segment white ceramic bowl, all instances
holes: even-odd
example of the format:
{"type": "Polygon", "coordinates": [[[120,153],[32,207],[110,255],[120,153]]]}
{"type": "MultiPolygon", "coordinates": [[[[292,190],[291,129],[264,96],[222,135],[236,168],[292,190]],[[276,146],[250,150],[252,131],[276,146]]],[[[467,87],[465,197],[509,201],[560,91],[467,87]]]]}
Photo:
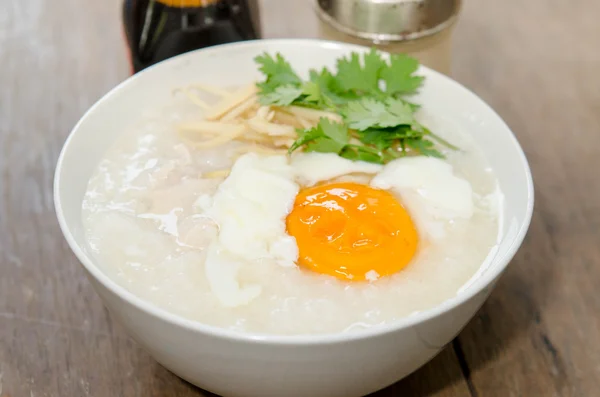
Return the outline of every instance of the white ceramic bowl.
{"type": "Polygon", "coordinates": [[[480,307],[522,242],[530,222],[533,205],[533,185],[527,161],[515,137],[499,116],[478,97],[451,79],[426,68],[421,69],[427,80],[418,100],[430,110],[450,119],[474,137],[483,150],[498,178],[504,194],[503,234],[496,250],[470,285],[455,297],[432,309],[391,324],[352,333],[317,336],[273,336],[240,334],[184,319],[153,306],[130,293],[105,275],[93,261],[82,228],[81,206],[88,179],[107,148],[126,127],[137,120],[145,109],[168,103],[173,88],[194,82],[228,85],[246,84],[260,77],[253,60],[256,55],[265,52],[281,52],[301,74],[311,68],[335,65],[335,59],[352,51],[365,51],[362,47],[322,41],[285,39],[247,42],[214,47],[182,55],[154,66],[128,79],[108,93],[89,110],[74,128],[64,146],[57,166],[54,189],[57,216],[67,241],[81,262],[92,284],[112,314],[157,361],[181,377],[209,391],[226,396],[306,396],[347,397],[364,395],[392,384],[420,367],[452,340],[480,307]]]}

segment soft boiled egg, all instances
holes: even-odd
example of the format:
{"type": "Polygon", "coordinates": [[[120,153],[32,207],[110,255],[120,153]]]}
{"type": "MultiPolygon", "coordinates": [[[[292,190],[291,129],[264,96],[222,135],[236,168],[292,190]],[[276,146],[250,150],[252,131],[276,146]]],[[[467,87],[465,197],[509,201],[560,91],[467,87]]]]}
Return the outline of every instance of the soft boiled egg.
{"type": "Polygon", "coordinates": [[[199,197],[196,206],[219,226],[218,236],[207,249],[205,272],[212,290],[223,305],[231,307],[246,304],[261,294],[261,285],[243,285],[237,277],[242,266],[251,266],[258,261],[270,260],[282,266],[333,276],[346,282],[373,281],[400,271],[411,262],[423,240],[439,238],[444,232],[444,224],[454,219],[472,217],[473,201],[471,187],[467,181],[453,174],[452,167],[443,160],[426,157],[400,158],[384,166],[344,159],[334,154],[312,153],[296,154],[291,160],[284,156],[262,156],[251,153],[239,158],[214,195],[199,197]],[[371,183],[340,182],[338,178],[357,174],[368,175],[371,183]]]}

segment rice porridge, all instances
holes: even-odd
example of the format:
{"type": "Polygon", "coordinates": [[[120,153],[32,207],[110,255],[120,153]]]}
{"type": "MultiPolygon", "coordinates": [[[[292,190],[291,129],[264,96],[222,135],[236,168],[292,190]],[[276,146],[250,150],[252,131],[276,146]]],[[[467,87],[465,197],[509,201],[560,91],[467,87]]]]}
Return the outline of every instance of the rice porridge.
{"type": "MultiPolygon", "coordinates": [[[[460,147],[461,151],[445,151],[446,159],[456,176],[468,181],[472,187],[473,213],[468,219],[455,218],[429,225],[424,221],[414,220],[418,234],[423,235],[428,227],[439,229],[437,238],[421,238],[415,255],[407,266],[397,273],[365,282],[349,282],[297,266],[282,266],[274,260],[260,259],[237,269],[237,284],[260,286],[260,293],[244,304],[225,305],[219,298],[205,268],[208,249],[219,233],[219,226],[199,206],[199,198],[214,196],[227,175],[221,171],[230,169],[240,154],[241,143],[233,140],[215,148],[199,149],[178,135],[173,127],[179,122],[199,118],[198,110],[183,99],[174,99],[173,105],[144,118],[122,134],[100,162],[90,180],[83,204],[84,225],[90,248],[100,269],[120,285],[136,295],[167,311],[198,322],[243,332],[290,335],[346,332],[390,322],[434,306],[453,296],[476,272],[496,242],[499,229],[500,196],[495,178],[475,143],[447,120],[441,120],[423,110],[420,117],[433,130],[460,147]]],[[[370,183],[378,175],[353,172],[331,178],[325,182],[343,182],[370,183]]],[[[259,153],[260,158],[271,155],[259,153]]]]}

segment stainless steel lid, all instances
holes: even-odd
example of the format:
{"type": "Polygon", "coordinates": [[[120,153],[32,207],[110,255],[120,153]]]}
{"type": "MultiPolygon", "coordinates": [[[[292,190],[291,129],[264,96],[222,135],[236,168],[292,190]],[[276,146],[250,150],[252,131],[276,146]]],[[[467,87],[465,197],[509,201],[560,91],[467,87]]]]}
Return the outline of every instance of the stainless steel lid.
{"type": "Polygon", "coordinates": [[[431,35],[443,30],[454,22],[460,8],[461,0],[315,0],[315,7],[320,17],[337,29],[348,34],[376,41],[387,41],[410,40],[431,35]]]}

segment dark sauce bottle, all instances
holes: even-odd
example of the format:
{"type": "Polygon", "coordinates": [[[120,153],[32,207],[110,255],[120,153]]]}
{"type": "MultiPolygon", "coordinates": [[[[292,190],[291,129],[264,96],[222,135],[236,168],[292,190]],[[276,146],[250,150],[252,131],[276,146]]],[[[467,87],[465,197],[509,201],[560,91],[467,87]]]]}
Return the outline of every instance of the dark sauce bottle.
{"type": "Polygon", "coordinates": [[[134,73],[163,60],[193,50],[215,45],[259,38],[258,26],[259,26],[257,3],[251,0],[125,0],[123,6],[123,23],[134,73]]]}

